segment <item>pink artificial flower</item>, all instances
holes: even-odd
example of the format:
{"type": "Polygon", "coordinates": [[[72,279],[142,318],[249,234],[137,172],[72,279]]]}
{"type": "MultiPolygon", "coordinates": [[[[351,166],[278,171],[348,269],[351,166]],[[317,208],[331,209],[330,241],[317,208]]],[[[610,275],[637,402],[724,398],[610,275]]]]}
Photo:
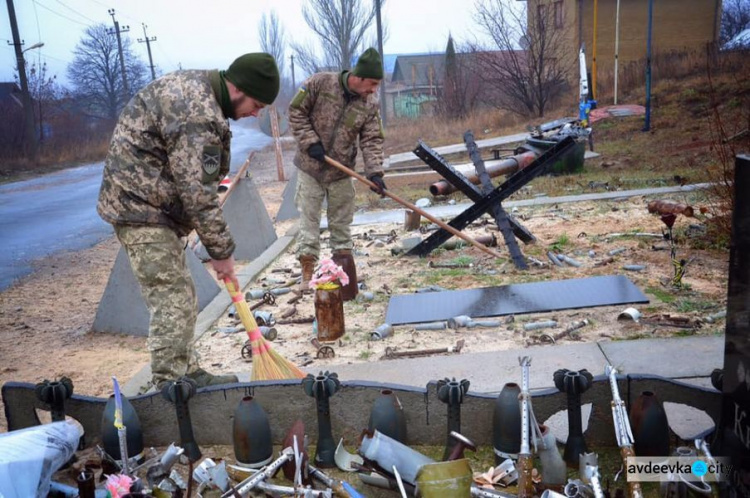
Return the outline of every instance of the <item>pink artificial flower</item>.
{"type": "Polygon", "coordinates": [[[106,487],[107,491],[111,494],[112,498],[119,498],[130,493],[130,489],[133,483],[133,479],[126,475],[114,474],[107,476],[106,487]]]}
{"type": "Polygon", "coordinates": [[[331,258],[326,258],[321,260],[320,264],[309,283],[309,287],[313,289],[324,288],[328,286],[327,284],[347,286],[349,282],[349,277],[344,271],[341,266],[336,265],[331,258]]]}

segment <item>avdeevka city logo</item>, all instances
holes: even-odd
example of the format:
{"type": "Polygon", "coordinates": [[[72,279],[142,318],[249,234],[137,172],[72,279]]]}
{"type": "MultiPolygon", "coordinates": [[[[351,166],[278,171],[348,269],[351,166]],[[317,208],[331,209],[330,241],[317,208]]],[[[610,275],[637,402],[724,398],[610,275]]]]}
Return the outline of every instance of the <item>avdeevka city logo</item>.
{"type": "Polygon", "coordinates": [[[698,477],[702,477],[707,474],[708,470],[708,466],[705,462],[701,460],[696,460],[691,466],[691,470],[692,474],[698,477]]]}

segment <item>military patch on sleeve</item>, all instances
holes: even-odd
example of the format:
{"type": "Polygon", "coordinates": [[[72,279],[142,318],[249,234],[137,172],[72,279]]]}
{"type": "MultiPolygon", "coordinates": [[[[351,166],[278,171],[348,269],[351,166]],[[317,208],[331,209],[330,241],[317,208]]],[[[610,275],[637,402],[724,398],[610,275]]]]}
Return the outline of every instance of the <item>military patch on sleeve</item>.
{"type": "Polygon", "coordinates": [[[214,181],[217,179],[221,164],[221,147],[216,145],[208,145],[203,147],[202,156],[202,183],[209,183],[214,181]]]}
{"type": "Polygon", "coordinates": [[[297,108],[301,105],[305,98],[307,94],[307,90],[305,85],[302,85],[293,99],[291,103],[291,107],[296,108],[297,108]]]}

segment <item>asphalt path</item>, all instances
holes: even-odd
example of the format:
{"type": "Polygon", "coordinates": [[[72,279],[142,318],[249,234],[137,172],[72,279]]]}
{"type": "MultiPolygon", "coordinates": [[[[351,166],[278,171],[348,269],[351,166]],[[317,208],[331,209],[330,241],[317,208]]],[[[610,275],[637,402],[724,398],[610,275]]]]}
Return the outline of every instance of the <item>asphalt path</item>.
{"type": "MultiPolygon", "coordinates": [[[[34,261],[60,252],[75,251],[89,248],[113,234],[112,226],[101,220],[96,211],[96,203],[102,176],[103,162],[98,162],[41,176],[33,179],[0,185],[0,243],[4,247],[0,254],[0,291],[6,289],[17,279],[31,273],[34,261]]],[[[231,170],[236,171],[244,162],[250,152],[262,148],[271,143],[271,138],[254,128],[252,123],[240,125],[232,121],[231,170]]]]}

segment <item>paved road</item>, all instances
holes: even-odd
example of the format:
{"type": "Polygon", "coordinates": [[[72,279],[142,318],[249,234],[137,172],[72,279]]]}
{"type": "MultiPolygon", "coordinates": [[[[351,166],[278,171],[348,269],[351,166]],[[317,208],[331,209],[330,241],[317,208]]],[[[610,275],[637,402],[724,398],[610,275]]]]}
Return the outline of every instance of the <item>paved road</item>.
{"type": "MultiPolygon", "coordinates": [[[[4,248],[0,253],[0,291],[8,287],[17,279],[31,272],[34,260],[62,251],[78,251],[92,246],[113,234],[111,226],[100,219],[95,209],[102,173],[103,161],[53,173],[29,180],[0,185],[0,240],[4,248]]],[[[250,151],[262,148],[270,143],[271,139],[253,128],[232,123],[232,170],[236,171],[242,164],[250,151]]]]}

